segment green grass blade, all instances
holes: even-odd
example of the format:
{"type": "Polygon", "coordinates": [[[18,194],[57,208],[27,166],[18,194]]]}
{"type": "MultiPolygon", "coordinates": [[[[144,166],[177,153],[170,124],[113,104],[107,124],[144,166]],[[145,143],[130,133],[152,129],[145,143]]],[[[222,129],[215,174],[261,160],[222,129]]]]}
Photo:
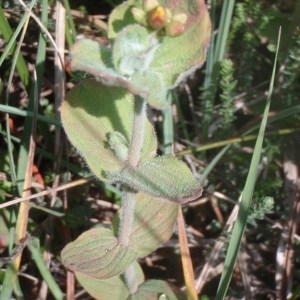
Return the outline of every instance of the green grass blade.
{"type": "MultiPolygon", "coordinates": [[[[13,32],[4,14],[3,10],[0,5],[0,30],[6,42],[8,43],[3,53],[0,58],[0,67],[7,56],[10,52],[15,49],[16,45],[16,39],[28,17],[29,12],[32,9],[36,2],[36,0],[31,2],[31,3],[27,12],[25,12],[17,27],[13,32]]],[[[16,65],[18,72],[23,84],[28,92],[30,80],[30,75],[26,64],[21,53],[19,53],[16,65]]]]}
{"type": "MultiPolygon", "coordinates": [[[[13,114],[25,117],[33,117],[33,113],[30,111],[28,111],[11,106],[7,105],[0,104],[0,111],[10,114],[13,114]]],[[[56,119],[57,118],[42,115],[38,114],[37,116],[37,120],[43,122],[50,124],[50,125],[54,125],[58,127],[62,127],[60,120],[56,119]]]]}
{"type": "MultiPolygon", "coordinates": [[[[274,116],[270,116],[268,120],[268,124],[270,124],[274,122],[287,119],[288,117],[292,117],[300,113],[300,105],[294,105],[294,106],[278,111],[274,116]]],[[[259,124],[253,126],[242,134],[245,136],[259,128],[259,124]]]]}
{"type": "MultiPolygon", "coordinates": [[[[46,41],[44,35],[40,32],[39,37],[36,63],[37,83],[38,95],[40,95],[41,88],[43,79],[44,70],[46,55],[46,41]]],[[[42,24],[46,27],[48,26],[48,0],[43,0],[41,4],[42,4],[41,20],[42,24]]]]}
{"type": "MultiPolygon", "coordinates": [[[[21,144],[18,160],[17,177],[17,184],[20,196],[22,194],[23,186],[27,167],[28,155],[28,151],[33,125],[33,117],[27,117],[25,123],[24,131],[22,139],[21,144]]],[[[37,91],[38,87],[40,88],[42,83],[43,67],[43,63],[45,59],[46,44],[43,38],[39,39],[39,44],[36,62],[38,74],[39,78],[36,79],[36,82],[32,82],[30,90],[29,103],[29,110],[33,112],[35,111],[34,106],[34,100],[37,96],[38,92],[37,91]]],[[[2,300],[10,299],[12,294],[13,289],[16,282],[17,278],[20,256],[18,256],[15,261],[8,265],[7,268],[4,279],[2,292],[0,298],[2,300]]],[[[27,222],[22,218],[18,217],[16,227],[17,228],[16,233],[19,238],[23,237],[21,233],[25,230],[27,226],[27,222]]],[[[33,0],[30,4],[30,8],[26,10],[20,24],[17,27],[21,29],[28,19],[32,8],[36,2],[36,0],[33,0]],[[24,23],[21,23],[25,15],[26,17],[24,23]]],[[[28,216],[28,211],[23,209],[21,204],[19,211],[18,216],[28,216]]],[[[47,18],[48,15],[44,8],[42,17],[47,18]]],[[[12,72],[14,71],[14,62],[13,60],[12,72]]],[[[15,53],[15,57],[18,57],[19,53],[15,53]]],[[[7,131],[8,138],[9,140],[9,131],[7,131]]],[[[25,31],[27,26],[24,26],[25,31]]],[[[29,84],[26,88],[29,89],[29,84]]],[[[10,140],[7,142],[10,143],[10,140]]],[[[8,99],[7,102],[8,105],[8,99]]]]}
{"type": "MultiPolygon", "coordinates": [[[[207,54],[205,74],[202,99],[203,97],[203,112],[204,110],[202,125],[202,133],[201,140],[202,142],[206,140],[208,136],[208,131],[212,116],[214,100],[214,96],[212,93],[212,85],[216,84],[216,81],[214,81],[212,76],[214,63],[214,51],[215,37],[214,30],[211,30],[211,35],[210,42],[207,54]]],[[[212,0],[211,4],[210,15],[212,24],[212,28],[215,28],[215,19],[216,1],[212,0]]]]}
{"type": "Polygon", "coordinates": [[[232,17],[235,0],[225,0],[223,4],[221,17],[219,27],[219,33],[216,42],[215,50],[214,55],[214,62],[219,62],[223,60],[226,48],[226,44],[229,32],[229,29],[232,17]]]}
{"type": "Polygon", "coordinates": [[[200,183],[203,184],[210,173],[214,168],[216,165],[227,151],[228,151],[231,146],[232,145],[228,145],[222,149],[213,159],[206,167],[204,171],[201,175],[200,183]]]}
{"type": "Polygon", "coordinates": [[[55,217],[59,217],[60,218],[65,216],[65,213],[64,213],[47,208],[40,205],[38,205],[32,202],[26,202],[26,204],[30,206],[30,207],[44,212],[50,215],[55,217]]]}
{"type": "MultiPolygon", "coordinates": [[[[1,58],[2,62],[8,53],[15,42],[15,40],[22,29],[22,33],[20,39],[16,47],[15,46],[15,51],[13,57],[9,75],[7,83],[7,86],[5,94],[5,101],[7,106],[9,104],[10,90],[16,66],[18,64],[21,45],[25,35],[29,21],[29,10],[28,13],[25,13],[21,21],[7,46],[7,50],[1,58]]],[[[17,185],[17,179],[16,168],[13,155],[13,145],[11,139],[9,121],[9,116],[10,115],[6,114],[6,129],[7,141],[9,160],[11,176],[12,176],[12,182],[14,187],[18,186],[17,185]]],[[[32,8],[35,2],[36,1],[32,1],[31,8],[32,8]]],[[[8,22],[5,27],[9,31],[8,22]]]]}
{"type": "Polygon", "coordinates": [[[238,216],[233,228],[232,235],[228,249],[224,265],[224,270],[222,274],[218,288],[217,293],[216,299],[224,299],[231,279],[235,263],[238,255],[239,249],[243,235],[246,225],[249,210],[255,185],[257,169],[259,164],[265,132],[273,89],[276,67],[277,58],[280,41],[281,29],[279,31],[277,47],[276,53],[270,85],[266,104],[261,125],[255,146],[249,170],[242,196],[238,216]]]}
{"type": "MultiPolygon", "coordinates": [[[[203,96],[204,100],[204,113],[202,129],[202,142],[206,141],[208,134],[208,129],[211,122],[212,116],[212,111],[215,97],[217,89],[220,70],[220,63],[223,59],[225,54],[226,47],[226,43],[228,38],[229,33],[229,29],[232,17],[234,5],[235,0],[225,0],[222,7],[222,11],[216,43],[214,44],[213,30],[212,31],[212,37],[209,50],[208,51],[206,70],[206,77],[204,81],[204,92],[203,96]]],[[[213,28],[215,23],[215,1],[212,1],[212,9],[211,13],[212,23],[213,28]]]]}
{"type": "Polygon", "coordinates": [[[28,245],[30,251],[33,259],[39,271],[43,278],[46,282],[54,298],[54,299],[61,300],[59,299],[64,299],[64,295],[60,288],[53,277],[45,263],[41,254],[37,248],[32,243],[28,245]]]}
{"type": "MultiPolygon", "coordinates": [[[[19,162],[17,175],[18,179],[18,186],[20,192],[23,188],[24,175],[26,171],[27,162],[28,158],[28,150],[33,123],[32,120],[34,119],[28,115],[25,120],[24,130],[18,159],[19,162]]],[[[44,66],[46,55],[46,42],[42,34],[40,34],[38,44],[37,56],[36,61],[36,67],[37,75],[36,82],[39,93],[41,87],[43,78],[44,66]]],[[[35,99],[34,85],[32,85],[29,96],[28,108],[28,112],[31,112],[32,117],[34,114],[34,108],[35,104],[34,97],[35,99]]],[[[48,7],[47,4],[48,1],[43,1],[43,6],[41,18],[42,23],[47,24],[48,14],[45,10],[45,7],[48,7]]]]}
{"type": "Polygon", "coordinates": [[[70,5],[68,0],[64,0],[64,6],[66,10],[66,15],[67,19],[66,26],[66,31],[65,29],[67,43],[69,48],[71,47],[76,40],[77,36],[77,35],[71,12],[71,10],[70,5]]]}

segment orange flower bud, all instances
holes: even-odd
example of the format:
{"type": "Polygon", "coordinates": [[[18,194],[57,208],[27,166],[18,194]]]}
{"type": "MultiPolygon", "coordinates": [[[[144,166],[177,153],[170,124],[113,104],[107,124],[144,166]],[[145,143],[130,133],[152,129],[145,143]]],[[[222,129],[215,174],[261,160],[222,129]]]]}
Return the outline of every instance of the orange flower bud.
{"type": "Polygon", "coordinates": [[[167,13],[165,8],[161,6],[157,6],[157,7],[148,12],[148,16],[147,20],[149,25],[154,29],[160,29],[164,27],[167,23],[167,13]]]}

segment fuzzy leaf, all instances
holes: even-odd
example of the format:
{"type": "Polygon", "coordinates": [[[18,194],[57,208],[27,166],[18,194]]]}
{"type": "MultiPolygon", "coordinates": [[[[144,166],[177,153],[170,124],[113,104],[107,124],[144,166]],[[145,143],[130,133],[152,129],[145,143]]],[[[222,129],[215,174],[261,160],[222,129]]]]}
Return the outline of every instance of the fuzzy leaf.
{"type": "Polygon", "coordinates": [[[129,291],[126,285],[119,275],[119,276],[112,277],[108,279],[102,280],[86,275],[82,273],[76,272],[75,274],[77,279],[81,285],[94,299],[99,300],[127,299],[129,295],[129,291]]]}
{"type": "MultiPolygon", "coordinates": [[[[209,42],[211,30],[211,25],[208,12],[204,0],[191,1],[181,0],[160,0],[159,3],[170,10],[173,15],[186,14],[187,18],[183,33],[176,37],[172,37],[164,36],[157,51],[150,67],[154,71],[159,74],[162,79],[169,88],[175,86],[187,76],[204,63],[206,56],[206,52],[209,42]]],[[[109,20],[108,37],[114,40],[120,30],[128,25],[135,23],[131,11],[133,7],[143,8],[143,0],[127,1],[115,8],[112,13],[109,20]]]]}
{"type": "Polygon", "coordinates": [[[185,203],[196,199],[202,195],[202,189],[200,185],[196,180],[186,165],[171,155],[164,155],[142,162],[136,167],[125,165],[122,170],[115,172],[107,172],[107,176],[110,180],[123,183],[136,190],[142,191],[147,194],[172,201],[178,203],[185,203]]]}
{"type": "Polygon", "coordinates": [[[168,299],[169,300],[185,300],[186,296],[177,288],[171,284],[167,282],[160,280],[148,280],[139,286],[138,290],[135,294],[128,298],[128,300],[151,300],[155,299],[160,300],[168,299]]]}
{"type": "Polygon", "coordinates": [[[79,41],[74,44],[71,50],[71,59],[70,66],[73,71],[83,71],[96,77],[104,83],[104,84],[109,85],[123,86],[126,87],[126,81],[123,76],[118,73],[114,68],[112,63],[111,50],[105,46],[101,46],[97,41],[86,39],[84,39],[79,41]]]}
{"type": "Polygon", "coordinates": [[[130,264],[136,260],[137,254],[127,247],[121,246],[111,230],[104,228],[94,228],[87,231],[80,235],[75,241],[68,244],[62,251],[61,255],[63,264],[68,268],[74,272],[78,272],[100,279],[106,279],[115,276],[124,272],[130,264]]]}
{"type": "Polygon", "coordinates": [[[176,37],[170,37],[166,36],[158,50],[151,66],[155,72],[162,74],[162,77],[166,83],[171,86],[176,86],[186,77],[202,66],[206,58],[206,53],[210,38],[211,32],[211,25],[209,15],[204,0],[191,1],[179,0],[166,0],[160,2],[168,7],[173,14],[184,13],[187,15],[187,20],[184,33],[176,37]]]}
{"type": "MultiPolygon", "coordinates": [[[[120,275],[106,279],[102,280],[91,277],[82,273],[76,272],[75,274],[77,279],[83,288],[93,297],[98,300],[113,300],[126,299],[129,295],[129,291],[124,281],[120,275]]],[[[137,262],[134,262],[135,269],[135,273],[138,279],[138,283],[141,284],[144,282],[144,275],[142,270],[140,266],[137,262]]]]}
{"type": "Polygon", "coordinates": [[[112,40],[115,39],[118,33],[129,24],[135,24],[137,23],[133,16],[132,12],[131,11],[132,8],[140,6],[142,9],[142,5],[140,0],[136,1],[137,0],[128,0],[115,7],[109,17],[108,30],[107,35],[108,33],[108,38],[112,40]]]}
{"type": "Polygon", "coordinates": [[[120,132],[116,131],[109,133],[107,135],[109,145],[114,152],[119,160],[125,161],[128,159],[129,153],[129,143],[126,139],[120,132]]]}
{"type": "Polygon", "coordinates": [[[157,109],[163,109],[168,107],[169,105],[167,102],[167,88],[158,74],[152,71],[148,71],[143,73],[139,72],[134,73],[131,78],[132,86],[132,90],[131,90],[134,94],[138,94],[145,99],[148,104],[157,109]]]}
{"type": "MultiPolygon", "coordinates": [[[[175,223],[177,219],[178,208],[178,204],[167,201],[161,201],[161,200],[139,192],[136,196],[133,226],[129,247],[137,253],[140,258],[146,256],[151,253],[163,243],[169,240],[172,234],[175,223]]],[[[119,214],[121,215],[120,211],[115,217],[114,223],[114,227],[117,232],[119,225],[118,223],[119,219],[119,214]]]]}
{"type": "Polygon", "coordinates": [[[114,42],[113,47],[113,59],[114,65],[120,72],[122,74],[130,76],[137,71],[141,72],[146,71],[149,67],[153,59],[155,53],[158,48],[158,42],[156,38],[148,32],[146,28],[136,24],[134,25],[130,25],[124,28],[117,36],[114,42]]]}
{"type": "MultiPolygon", "coordinates": [[[[94,80],[87,80],[78,85],[70,91],[67,96],[67,100],[63,102],[61,109],[61,117],[63,125],[69,139],[82,155],[93,173],[102,180],[106,180],[105,172],[110,171],[117,171],[122,169],[125,163],[123,159],[119,159],[114,149],[109,146],[109,135],[114,132],[118,132],[130,143],[132,129],[132,125],[134,106],[134,97],[121,88],[113,88],[105,86],[94,80]]],[[[146,119],[144,141],[142,146],[141,161],[156,156],[157,142],[154,130],[150,122],[146,119]]]]}
{"type": "Polygon", "coordinates": [[[138,193],[136,196],[136,201],[134,221],[132,232],[130,239],[130,248],[134,250],[138,255],[140,257],[144,257],[150,254],[162,244],[170,239],[177,219],[178,209],[178,204],[160,200],[144,194],[138,193]]]}
{"type": "MultiPolygon", "coordinates": [[[[85,39],[78,42],[72,47],[71,54],[71,61],[70,66],[73,71],[80,70],[92,75],[106,85],[111,86],[123,87],[131,93],[142,97],[152,106],[159,109],[167,107],[166,98],[167,88],[163,82],[162,78],[157,74],[152,71],[146,71],[152,59],[153,53],[156,47],[150,40],[142,50],[138,48],[135,52],[128,46],[126,51],[126,44],[117,40],[114,46],[114,58],[116,65],[120,70],[115,70],[111,60],[111,54],[110,49],[106,48],[95,41],[85,39]],[[120,74],[119,71],[123,73],[131,76],[127,78],[120,74]],[[140,53],[143,49],[144,53],[140,53]],[[145,53],[146,57],[143,56],[145,53]]],[[[150,38],[149,34],[146,35],[147,30],[139,25],[134,25],[129,28],[140,28],[146,37],[150,38]]],[[[127,34],[125,30],[120,36],[127,34]]],[[[137,33],[136,39],[140,35],[137,33]]],[[[132,35],[131,31],[128,32],[132,35]]]]}

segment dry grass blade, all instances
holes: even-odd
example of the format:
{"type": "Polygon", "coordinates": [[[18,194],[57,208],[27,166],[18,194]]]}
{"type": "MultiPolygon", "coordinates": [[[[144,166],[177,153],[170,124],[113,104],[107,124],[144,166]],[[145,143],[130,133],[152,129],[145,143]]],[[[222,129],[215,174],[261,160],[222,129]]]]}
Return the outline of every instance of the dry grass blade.
{"type": "Polygon", "coordinates": [[[50,195],[59,191],[61,191],[69,189],[73,187],[79,186],[87,183],[94,179],[93,175],[91,177],[84,179],[79,179],[60,186],[56,188],[48,189],[44,191],[34,194],[28,196],[15,199],[7,202],[0,205],[0,209],[14,205],[22,202],[27,201],[38,198],[43,196],[50,195]]]}
{"type": "Polygon", "coordinates": [[[59,55],[59,59],[62,66],[64,66],[64,60],[63,58],[64,56],[60,54],[60,52],[57,47],[56,43],[53,38],[51,34],[48,30],[42,23],[38,17],[31,11],[28,11],[28,9],[26,5],[22,0],[18,0],[21,5],[23,6],[25,10],[29,12],[30,17],[37,23],[40,28],[46,35],[49,39],[51,43],[51,44],[54,48],[58,54],[59,55]]]}
{"type": "Polygon", "coordinates": [[[180,247],[181,253],[181,257],[182,263],[185,282],[186,287],[187,291],[187,295],[189,300],[194,300],[198,299],[197,292],[195,286],[195,282],[194,271],[192,263],[189,249],[188,244],[186,232],[184,218],[183,216],[181,207],[179,207],[178,217],[177,218],[178,230],[180,247]]]}
{"type": "MultiPolygon", "coordinates": [[[[66,11],[62,1],[57,1],[56,6],[56,25],[55,40],[57,47],[55,54],[54,65],[55,63],[55,108],[57,116],[59,117],[59,111],[61,104],[65,97],[66,83],[66,79],[64,67],[65,40],[66,16],[66,11]],[[63,60],[60,64],[60,58],[63,60]]],[[[62,144],[62,132],[61,128],[56,127],[55,134],[55,147],[54,151],[55,155],[59,158],[54,164],[54,169],[57,174],[59,174],[61,157],[63,149],[62,144]]],[[[68,270],[66,279],[67,293],[66,298],[69,300],[74,299],[75,291],[75,281],[74,274],[68,270]]],[[[60,176],[56,175],[53,185],[54,188],[58,187],[60,180],[60,176]]],[[[66,227],[66,240],[70,240],[70,229],[66,227]]],[[[54,193],[52,197],[51,205],[54,205],[56,200],[56,194],[54,193]]],[[[64,208],[67,209],[68,207],[67,200],[65,194],[64,201],[64,208]]],[[[44,286],[46,289],[46,282],[44,286]]],[[[49,246],[49,252],[50,250],[50,244],[49,246]]]]}
{"type": "MultiPolygon", "coordinates": [[[[33,167],[33,162],[35,151],[35,143],[34,139],[36,127],[37,106],[36,105],[34,110],[30,133],[28,156],[26,168],[24,175],[24,179],[22,192],[22,196],[28,196],[30,192],[33,167]]],[[[10,297],[15,283],[17,279],[17,276],[21,261],[22,255],[22,251],[20,251],[13,262],[9,266],[9,271],[5,274],[4,284],[5,288],[3,290],[4,297],[10,297]]],[[[16,234],[18,242],[25,239],[27,231],[28,219],[29,207],[21,203],[18,213],[16,227],[16,234]]],[[[21,45],[23,41],[28,27],[29,21],[29,16],[24,25],[18,46],[15,53],[15,58],[20,51],[21,45]]],[[[36,73],[34,69],[34,78],[33,82],[34,86],[34,101],[36,104],[38,100],[37,83],[36,73]]],[[[14,65],[10,72],[10,79],[14,72],[14,65]]],[[[9,82],[7,90],[9,90],[11,80],[9,82]]]]}
{"type": "MultiPolygon", "coordinates": [[[[34,139],[36,128],[36,120],[38,104],[38,99],[37,88],[36,79],[37,81],[35,70],[34,72],[35,91],[34,96],[35,101],[34,117],[32,121],[32,125],[30,141],[29,148],[27,166],[25,175],[24,186],[22,196],[25,197],[30,195],[32,179],[34,160],[36,144],[35,146],[35,137],[34,139]]],[[[30,207],[24,203],[21,203],[20,205],[17,223],[16,228],[16,232],[19,240],[23,240],[26,236],[28,221],[28,216],[30,207]]],[[[21,258],[20,254],[14,263],[16,270],[18,270],[20,264],[21,258]]]]}

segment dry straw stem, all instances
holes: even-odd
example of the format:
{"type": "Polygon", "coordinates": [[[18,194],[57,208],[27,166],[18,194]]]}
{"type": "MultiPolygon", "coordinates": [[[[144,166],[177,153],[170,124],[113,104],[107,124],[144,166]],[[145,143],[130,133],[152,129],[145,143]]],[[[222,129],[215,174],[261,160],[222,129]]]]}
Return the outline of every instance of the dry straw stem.
{"type": "Polygon", "coordinates": [[[85,179],[79,179],[60,186],[56,188],[47,189],[47,190],[34,194],[18,198],[15,199],[7,202],[0,205],[0,209],[11,206],[16,204],[34,199],[48,195],[52,195],[54,193],[65,190],[82,185],[94,180],[94,176],[92,176],[85,179]]]}
{"type": "Polygon", "coordinates": [[[58,48],[57,47],[56,43],[53,38],[51,34],[48,30],[43,24],[39,18],[31,11],[30,12],[28,8],[26,5],[22,0],[18,0],[19,2],[23,7],[29,14],[32,19],[37,23],[41,30],[45,33],[49,40],[51,44],[54,48],[55,50],[58,54],[61,65],[64,66],[64,60],[62,55],[60,55],[60,52],[58,48]]]}
{"type": "Polygon", "coordinates": [[[181,206],[179,206],[177,221],[178,226],[179,240],[183,270],[188,299],[191,300],[197,300],[198,298],[196,289],[195,284],[195,280],[194,271],[190,254],[187,238],[185,226],[185,223],[182,211],[181,206]]]}
{"type": "MultiPolygon", "coordinates": [[[[36,105],[32,122],[28,157],[26,169],[24,176],[25,177],[23,185],[23,189],[22,196],[28,196],[30,192],[31,184],[31,178],[33,166],[33,162],[35,150],[35,145],[34,138],[36,126],[37,105],[36,105]]],[[[21,203],[18,213],[17,219],[16,230],[16,234],[18,241],[23,240],[26,236],[28,220],[29,207],[21,203]]],[[[11,283],[11,284],[16,281],[18,272],[20,265],[22,255],[21,251],[14,261],[11,266],[13,271],[10,277],[8,274],[5,279],[11,283]]],[[[28,27],[29,21],[29,16],[24,25],[22,33],[15,54],[16,56],[20,52],[20,48],[26,33],[28,27]]],[[[38,100],[37,89],[37,81],[36,74],[34,71],[34,100],[36,104],[38,100]]],[[[14,71],[14,66],[11,71],[11,76],[14,71]]],[[[6,89],[9,90],[9,87],[6,89]]]]}

